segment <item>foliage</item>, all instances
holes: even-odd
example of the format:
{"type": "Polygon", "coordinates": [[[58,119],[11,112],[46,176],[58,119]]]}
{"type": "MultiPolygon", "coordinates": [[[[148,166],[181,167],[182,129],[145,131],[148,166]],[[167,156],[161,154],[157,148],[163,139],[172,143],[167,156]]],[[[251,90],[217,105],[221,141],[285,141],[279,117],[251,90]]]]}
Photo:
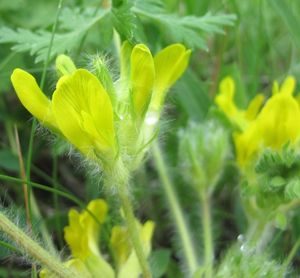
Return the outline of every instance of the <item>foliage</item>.
{"type": "MultiPolygon", "coordinates": [[[[61,54],[69,54],[78,68],[86,68],[97,75],[107,91],[120,90],[119,65],[122,43],[127,40],[131,46],[142,43],[148,46],[152,53],[157,53],[169,44],[181,43],[192,50],[191,61],[187,70],[171,91],[166,100],[168,106],[161,112],[162,120],[154,135],[159,137],[165,172],[161,173],[151,147],[154,137],[149,142],[147,156],[141,155],[143,166],[131,175],[130,193],[135,207],[135,216],[142,223],[151,218],[156,224],[152,242],[152,251],[148,258],[153,277],[192,277],[182,241],[164,185],[166,181],[174,190],[187,232],[186,237],[192,241],[197,269],[195,277],[209,277],[209,266],[205,262],[205,230],[202,223],[205,210],[202,193],[189,185],[195,182],[190,158],[195,156],[204,177],[208,169],[214,172],[213,187],[207,200],[212,218],[213,264],[213,277],[280,277],[295,277],[299,269],[299,201],[300,193],[299,172],[300,162],[298,141],[288,142],[283,148],[258,148],[257,158],[249,170],[240,169],[236,161],[236,151],[233,138],[226,134],[234,134],[242,129],[218,108],[215,97],[220,91],[219,84],[229,76],[235,82],[235,89],[230,101],[236,105],[236,110],[246,127],[252,121],[244,121],[247,109],[257,93],[269,100],[274,80],[283,81],[287,75],[299,76],[300,70],[299,2],[290,0],[219,1],[169,0],[64,0],[60,11],[58,1],[36,0],[1,0],[0,5],[0,188],[1,210],[15,210],[12,218],[23,228],[26,224],[29,235],[51,250],[48,239],[56,250],[64,250],[60,255],[65,262],[71,253],[65,246],[63,230],[68,224],[68,211],[75,206],[84,209],[92,199],[101,198],[109,204],[110,212],[102,228],[99,243],[104,259],[116,269],[110,243],[112,228],[124,225],[115,186],[108,190],[104,185],[105,177],[94,164],[85,159],[60,138],[55,138],[39,124],[35,129],[35,124],[17,99],[10,80],[13,69],[19,67],[33,74],[38,83],[46,76],[43,91],[50,98],[58,78],[54,69],[54,59],[61,54]],[[213,120],[223,126],[220,134],[215,126],[209,125],[213,120]],[[189,145],[191,139],[198,142],[191,150],[189,145]],[[30,204],[26,190],[33,193],[30,204]],[[52,28],[58,15],[57,28],[52,28]],[[28,180],[28,188],[23,180],[28,180]],[[20,214],[15,208],[21,208],[20,214]]],[[[25,264],[13,255],[8,262],[6,254],[16,254],[18,246],[0,236],[0,277],[37,276],[34,265],[27,257],[25,264]]],[[[294,102],[299,102],[299,81],[296,80],[294,102]]],[[[132,139],[125,150],[138,147],[132,139]]],[[[283,107],[278,104],[279,114],[282,115],[283,107]]],[[[123,129],[133,128],[124,123],[123,129]]],[[[118,112],[125,107],[117,107],[118,112]]]]}

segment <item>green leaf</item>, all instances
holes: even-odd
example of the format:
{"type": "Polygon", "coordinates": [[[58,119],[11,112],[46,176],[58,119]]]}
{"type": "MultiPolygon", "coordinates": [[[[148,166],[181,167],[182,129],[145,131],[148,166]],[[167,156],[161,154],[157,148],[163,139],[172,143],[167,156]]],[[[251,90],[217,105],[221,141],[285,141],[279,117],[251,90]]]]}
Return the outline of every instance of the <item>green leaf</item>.
{"type": "Polygon", "coordinates": [[[150,264],[152,272],[154,278],[158,278],[163,276],[167,270],[170,259],[171,252],[167,249],[160,249],[153,252],[152,253],[150,257],[150,264]]]}
{"type": "Polygon", "coordinates": [[[133,43],[134,31],[136,29],[135,16],[131,9],[132,8],[132,4],[128,3],[127,4],[125,0],[123,3],[117,5],[117,8],[113,7],[111,11],[112,21],[113,25],[118,32],[123,38],[125,40],[127,40],[133,43]]]}
{"type": "Polygon", "coordinates": [[[287,185],[285,189],[285,197],[289,200],[300,199],[300,182],[299,178],[294,178],[296,179],[292,179],[287,185]]]}
{"type": "Polygon", "coordinates": [[[283,187],[284,185],[285,187],[286,181],[283,177],[279,176],[274,176],[276,177],[272,177],[270,181],[270,186],[275,190],[277,190],[283,187]]]}
{"type": "MultiPolygon", "coordinates": [[[[95,15],[90,14],[92,13],[86,12],[80,14],[78,10],[75,10],[72,14],[70,9],[66,9],[63,13],[63,17],[60,21],[65,32],[57,33],[54,38],[51,54],[51,58],[52,58],[59,54],[71,51],[77,47],[81,39],[92,26],[104,18],[109,12],[109,10],[101,10],[95,15]]],[[[42,62],[46,57],[51,36],[51,32],[40,30],[34,32],[30,30],[20,28],[16,30],[11,29],[7,27],[2,27],[0,30],[0,44],[7,43],[13,44],[12,50],[19,52],[28,52],[32,55],[36,56],[35,62],[42,62]]]]}
{"type": "Polygon", "coordinates": [[[148,1],[138,0],[131,10],[139,16],[146,18],[156,23],[162,27],[166,34],[170,35],[174,41],[183,43],[192,48],[198,48],[208,50],[205,39],[206,34],[222,34],[225,32],[221,29],[225,26],[231,26],[236,18],[235,15],[226,15],[222,14],[218,15],[213,15],[209,13],[201,17],[197,17],[192,15],[182,17],[174,14],[169,14],[165,12],[161,1],[146,0],[148,1]]]}

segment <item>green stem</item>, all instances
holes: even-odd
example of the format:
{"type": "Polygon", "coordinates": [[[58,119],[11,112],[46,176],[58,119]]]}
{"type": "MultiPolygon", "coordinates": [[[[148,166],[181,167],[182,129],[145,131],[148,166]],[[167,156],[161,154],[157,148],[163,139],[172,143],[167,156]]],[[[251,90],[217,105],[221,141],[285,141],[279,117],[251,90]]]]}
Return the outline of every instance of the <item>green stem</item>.
{"type": "Polygon", "coordinates": [[[254,222],[250,222],[249,226],[250,228],[247,234],[247,244],[250,249],[254,249],[256,253],[261,253],[265,248],[269,242],[273,233],[274,229],[268,219],[267,215],[262,215],[262,217],[254,222]]]}
{"type": "MultiPolygon", "coordinates": [[[[31,177],[31,169],[33,149],[34,137],[35,132],[37,124],[36,118],[35,120],[34,118],[31,128],[29,142],[27,159],[26,164],[26,176],[27,196],[29,208],[29,218],[32,223],[33,215],[34,215],[39,219],[41,218],[41,214],[35,198],[31,189],[30,181],[31,177]]],[[[63,0],[59,0],[55,21],[53,25],[52,32],[47,53],[45,59],[40,85],[41,90],[43,90],[45,83],[48,64],[49,64],[51,51],[58,23],[59,16],[62,8],[62,4],[63,0]]],[[[42,223],[42,234],[44,239],[51,250],[55,250],[53,243],[45,225],[42,223]]]]}
{"type": "Polygon", "coordinates": [[[209,278],[213,277],[213,271],[214,251],[212,233],[211,213],[210,210],[210,195],[206,193],[205,189],[204,189],[200,191],[200,197],[202,208],[202,215],[203,237],[204,250],[205,270],[205,278],[209,278]]]}
{"type": "MultiPolygon", "coordinates": [[[[60,249],[61,248],[63,247],[63,240],[61,232],[62,231],[62,227],[59,214],[60,208],[58,194],[55,192],[53,195],[54,208],[55,212],[54,214],[56,230],[57,230],[57,236],[60,249]]],[[[53,164],[52,175],[53,185],[55,189],[58,189],[57,181],[58,175],[58,158],[55,152],[53,152],[53,164]]]]}
{"type": "Polygon", "coordinates": [[[142,269],[143,277],[146,278],[150,278],[152,277],[148,262],[144,252],[143,247],[136,222],[136,220],[133,212],[133,208],[131,204],[128,187],[128,174],[124,172],[124,166],[120,163],[117,167],[116,172],[119,175],[116,181],[116,174],[112,174],[111,177],[117,187],[118,191],[118,195],[120,199],[122,206],[127,226],[129,233],[130,240],[137,256],[140,265],[142,269]]]}
{"type": "Polygon", "coordinates": [[[168,175],[165,163],[162,156],[160,148],[157,142],[154,142],[153,147],[153,156],[155,161],[156,167],[160,177],[165,194],[171,210],[171,212],[175,222],[181,242],[186,263],[190,274],[192,274],[196,271],[198,266],[197,259],[192,240],[191,236],[188,230],[187,225],[184,219],[184,216],[179,203],[175,192],[174,187],[168,175]]]}
{"type": "Polygon", "coordinates": [[[29,237],[13,223],[0,211],[0,229],[6,234],[24,250],[26,254],[28,254],[33,258],[37,260],[42,266],[50,270],[54,274],[58,277],[65,278],[69,278],[78,277],[77,274],[63,266],[63,264],[50,254],[37,243],[29,237]]]}
{"type": "Polygon", "coordinates": [[[1,246],[7,249],[16,253],[21,254],[20,250],[18,249],[14,246],[8,243],[1,240],[0,241],[0,246],[1,246]]]}
{"type": "Polygon", "coordinates": [[[300,246],[300,238],[298,238],[298,239],[294,245],[292,249],[288,255],[288,256],[285,260],[282,265],[281,274],[279,277],[283,277],[284,278],[285,276],[286,271],[288,267],[295,255],[297,251],[300,246]]]}

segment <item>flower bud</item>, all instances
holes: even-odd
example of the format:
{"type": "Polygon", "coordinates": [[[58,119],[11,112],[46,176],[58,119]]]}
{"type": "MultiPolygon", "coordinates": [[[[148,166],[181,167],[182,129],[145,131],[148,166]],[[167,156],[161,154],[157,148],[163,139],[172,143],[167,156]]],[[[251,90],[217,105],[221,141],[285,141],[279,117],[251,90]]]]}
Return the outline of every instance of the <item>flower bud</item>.
{"type": "Polygon", "coordinates": [[[66,75],[69,75],[73,73],[76,69],[76,67],[74,63],[70,57],[62,54],[63,55],[59,55],[56,59],[56,70],[59,77],[66,75]]]}

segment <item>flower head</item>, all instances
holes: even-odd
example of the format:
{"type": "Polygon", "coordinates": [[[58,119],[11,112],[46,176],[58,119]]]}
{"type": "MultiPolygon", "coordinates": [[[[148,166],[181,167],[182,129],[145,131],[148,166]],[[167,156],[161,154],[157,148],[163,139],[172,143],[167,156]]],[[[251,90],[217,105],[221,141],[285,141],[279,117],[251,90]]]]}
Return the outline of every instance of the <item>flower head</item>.
{"type": "MultiPolygon", "coordinates": [[[[113,264],[108,261],[102,254],[99,245],[99,241],[101,229],[107,217],[108,205],[103,199],[97,199],[91,201],[88,205],[86,210],[80,213],[72,208],[69,212],[69,225],[64,228],[64,237],[71,251],[72,258],[63,264],[67,267],[72,269],[82,277],[103,277],[112,278],[116,277],[121,278],[129,277],[138,278],[141,273],[141,269],[135,252],[130,242],[127,228],[123,226],[119,225],[112,227],[109,250],[112,252],[113,264]]],[[[142,225],[137,219],[136,222],[146,256],[150,255],[151,247],[151,241],[155,224],[151,221],[147,221],[142,225]]],[[[48,270],[43,269],[40,276],[43,278],[50,278],[52,274],[48,270]]]]}
{"type": "Polygon", "coordinates": [[[271,148],[275,150],[280,150],[285,144],[289,143],[293,145],[297,143],[300,136],[300,109],[298,100],[293,95],[295,84],[295,79],[289,75],[280,87],[275,81],[273,87],[273,93],[271,97],[265,104],[258,114],[259,105],[258,96],[252,101],[246,111],[241,111],[236,108],[229,109],[229,103],[233,108],[235,106],[231,97],[223,97],[227,94],[221,91],[220,95],[215,100],[229,118],[236,122],[243,122],[239,131],[234,133],[234,141],[236,149],[237,160],[239,165],[243,167],[252,162],[263,149],[267,148],[271,148]],[[252,110],[251,115],[256,115],[246,122],[246,115],[252,110]]]}
{"type": "Polygon", "coordinates": [[[121,60],[121,72],[120,79],[114,84],[104,63],[100,61],[94,63],[95,69],[95,74],[83,69],[77,69],[72,61],[66,56],[59,56],[56,63],[58,72],[60,76],[51,100],[44,95],[33,76],[21,69],[15,69],[11,77],[12,83],[20,100],[27,110],[31,113],[44,125],[60,134],[66,139],[85,156],[91,159],[96,160],[104,167],[111,167],[118,157],[129,159],[128,164],[134,168],[142,158],[146,147],[155,134],[155,126],[146,120],[150,117],[154,117],[158,120],[167,91],[184,72],[188,63],[190,51],[180,44],[174,44],[167,47],[153,57],[146,45],[140,44],[133,47],[126,41],[122,47],[121,60]]]}
{"type": "Polygon", "coordinates": [[[220,84],[219,89],[219,94],[216,96],[215,101],[218,106],[225,114],[229,119],[238,129],[243,130],[247,127],[250,122],[255,119],[256,116],[264,101],[264,97],[262,94],[258,94],[249,104],[246,110],[241,109],[237,107],[234,101],[235,89],[235,84],[233,79],[229,76],[223,79],[220,84]]]}

